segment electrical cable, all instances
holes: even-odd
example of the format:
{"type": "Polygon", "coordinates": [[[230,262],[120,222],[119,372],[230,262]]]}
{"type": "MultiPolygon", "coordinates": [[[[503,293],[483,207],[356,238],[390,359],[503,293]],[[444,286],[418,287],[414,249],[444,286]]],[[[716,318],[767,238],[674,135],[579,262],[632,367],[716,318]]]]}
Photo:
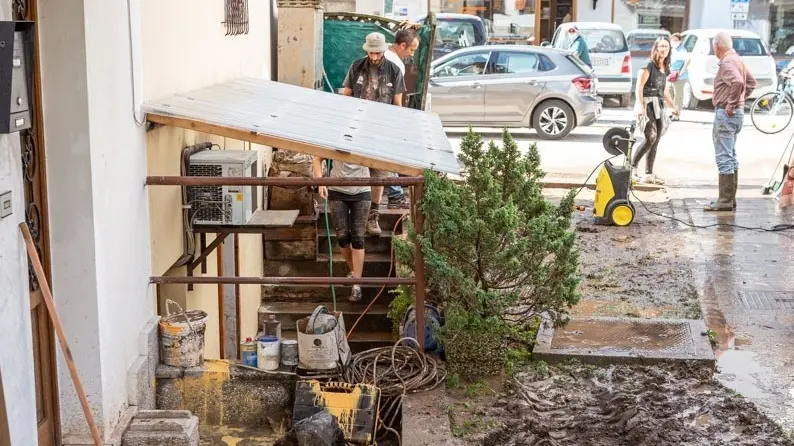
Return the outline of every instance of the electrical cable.
{"type": "MultiPolygon", "coordinates": [[[[364,310],[359,316],[354,323],[347,333],[346,338],[349,339],[356,327],[363,318],[369,311],[374,304],[381,295],[385,289],[387,285],[382,285],[379,291],[376,295],[364,310]]],[[[395,262],[394,251],[394,246],[392,242],[390,253],[390,262],[389,271],[387,276],[391,276],[394,266],[395,262]]],[[[397,228],[400,223],[408,214],[404,214],[397,219],[393,228],[392,235],[396,232],[397,228]]]]}
{"type": "MultiPolygon", "coordinates": [[[[326,196],[324,197],[325,217],[325,224],[329,255],[329,277],[333,278],[333,248],[331,239],[331,235],[329,219],[328,198],[328,191],[326,187],[326,196]]],[[[330,284],[333,306],[333,312],[337,313],[337,308],[335,288],[334,284],[330,284]]],[[[326,160],[327,170],[330,176],[331,166],[331,160],[326,160]]]]}
{"type": "MultiPolygon", "coordinates": [[[[643,201],[634,193],[634,189],[629,184],[629,192],[634,199],[639,202],[648,213],[677,222],[694,229],[706,229],[724,227],[765,232],[780,232],[794,229],[794,224],[781,224],[775,225],[769,228],[759,227],[753,227],[721,222],[705,225],[698,225],[684,221],[678,218],[657,212],[651,211],[643,201]]],[[[594,173],[605,163],[615,158],[620,155],[615,155],[600,162],[591,172],[577,191],[575,196],[579,194],[583,189],[587,187],[587,183],[594,173]]]]}

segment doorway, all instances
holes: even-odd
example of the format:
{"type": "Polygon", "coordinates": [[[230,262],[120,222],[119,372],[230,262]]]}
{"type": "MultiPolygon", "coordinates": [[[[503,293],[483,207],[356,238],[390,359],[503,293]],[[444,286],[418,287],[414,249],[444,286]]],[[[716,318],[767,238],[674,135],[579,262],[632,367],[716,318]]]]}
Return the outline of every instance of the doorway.
{"type": "Polygon", "coordinates": [[[539,44],[545,41],[551,42],[554,33],[558,26],[565,22],[576,21],[576,0],[535,0],[535,29],[534,42],[539,44]]]}
{"type": "MultiPolygon", "coordinates": [[[[42,104],[39,47],[37,27],[37,0],[13,0],[14,20],[25,20],[33,22],[31,51],[28,52],[28,63],[31,68],[32,80],[29,86],[29,92],[32,127],[19,133],[24,185],[25,217],[48,280],[50,280],[50,268],[47,195],[43,133],[42,104]]],[[[29,266],[29,295],[32,336],[32,352],[34,368],[38,445],[43,446],[52,446],[60,444],[60,438],[54,333],[40,287],[29,266]]]]}

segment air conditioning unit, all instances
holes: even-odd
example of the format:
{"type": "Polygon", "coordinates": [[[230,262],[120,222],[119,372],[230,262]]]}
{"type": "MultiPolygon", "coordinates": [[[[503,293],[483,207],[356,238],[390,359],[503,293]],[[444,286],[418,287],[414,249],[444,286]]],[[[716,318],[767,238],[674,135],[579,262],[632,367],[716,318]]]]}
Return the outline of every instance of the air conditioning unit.
{"type": "MultiPolygon", "coordinates": [[[[258,186],[189,186],[188,191],[192,224],[201,225],[241,225],[247,223],[250,219],[257,207],[257,192],[258,186]]],[[[193,176],[218,177],[257,177],[258,152],[254,150],[206,150],[194,154],[190,157],[188,175],[193,176]]]]}

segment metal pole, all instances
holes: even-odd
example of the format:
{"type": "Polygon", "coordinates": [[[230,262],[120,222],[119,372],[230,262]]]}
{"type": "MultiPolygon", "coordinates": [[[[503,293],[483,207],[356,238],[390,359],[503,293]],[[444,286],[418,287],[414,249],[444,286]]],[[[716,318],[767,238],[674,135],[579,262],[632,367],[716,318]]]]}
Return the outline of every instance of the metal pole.
{"type": "MultiPolygon", "coordinates": [[[[419,345],[421,351],[424,351],[425,344],[424,329],[425,284],[425,267],[424,256],[420,244],[416,242],[415,249],[415,283],[416,311],[415,315],[416,319],[416,334],[419,345]]],[[[414,224],[417,237],[421,236],[423,232],[424,217],[419,208],[419,203],[422,201],[424,184],[418,184],[414,186],[414,195],[411,200],[415,215],[414,224]]]]}
{"type": "Polygon", "coordinates": [[[385,285],[391,286],[400,285],[414,285],[417,281],[413,278],[385,277],[363,277],[359,278],[349,277],[245,277],[223,276],[214,277],[196,276],[151,276],[149,282],[153,284],[229,284],[252,285],[274,284],[283,285],[352,285],[359,284],[363,286],[378,287],[385,285]]]}
{"type": "MultiPolygon", "coordinates": [[[[218,301],[218,311],[219,333],[219,350],[221,359],[226,359],[225,338],[224,336],[225,332],[225,310],[224,288],[222,283],[218,283],[217,287],[218,301]]],[[[219,247],[216,252],[217,257],[216,258],[217,265],[216,266],[218,276],[223,276],[224,272],[223,257],[223,248],[219,247]]]]}
{"type": "Polygon", "coordinates": [[[283,178],[263,177],[214,177],[192,176],[147,176],[146,185],[198,186],[266,186],[299,187],[322,185],[329,186],[365,186],[372,185],[376,186],[409,185],[419,184],[424,181],[423,177],[394,177],[372,178],[368,177],[362,178],[336,178],[326,177],[318,178],[296,177],[283,178]]]}

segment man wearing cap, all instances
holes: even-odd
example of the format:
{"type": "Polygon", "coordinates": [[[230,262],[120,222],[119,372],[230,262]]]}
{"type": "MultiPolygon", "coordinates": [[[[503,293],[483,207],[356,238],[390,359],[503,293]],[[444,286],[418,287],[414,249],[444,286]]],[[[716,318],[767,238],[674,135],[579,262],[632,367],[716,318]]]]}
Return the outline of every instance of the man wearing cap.
{"type": "MultiPolygon", "coordinates": [[[[403,74],[399,66],[385,57],[388,47],[384,35],[374,31],[367,36],[363,48],[367,56],[354,62],[351,66],[343,83],[344,95],[393,105],[402,106],[403,95],[406,90],[403,74]]],[[[367,223],[367,234],[378,235],[382,232],[378,222],[379,218],[378,208],[383,189],[382,187],[372,187],[371,206],[367,223]]],[[[370,176],[375,177],[389,177],[395,174],[370,168],[370,176]]],[[[390,202],[394,200],[405,202],[404,195],[400,189],[398,197],[390,198],[390,202]]]]}
{"type": "Polygon", "coordinates": [[[584,38],[582,36],[577,26],[573,26],[568,29],[569,41],[571,42],[569,50],[574,51],[580,60],[592,69],[593,68],[589,53],[589,48],[584,38]]]}

